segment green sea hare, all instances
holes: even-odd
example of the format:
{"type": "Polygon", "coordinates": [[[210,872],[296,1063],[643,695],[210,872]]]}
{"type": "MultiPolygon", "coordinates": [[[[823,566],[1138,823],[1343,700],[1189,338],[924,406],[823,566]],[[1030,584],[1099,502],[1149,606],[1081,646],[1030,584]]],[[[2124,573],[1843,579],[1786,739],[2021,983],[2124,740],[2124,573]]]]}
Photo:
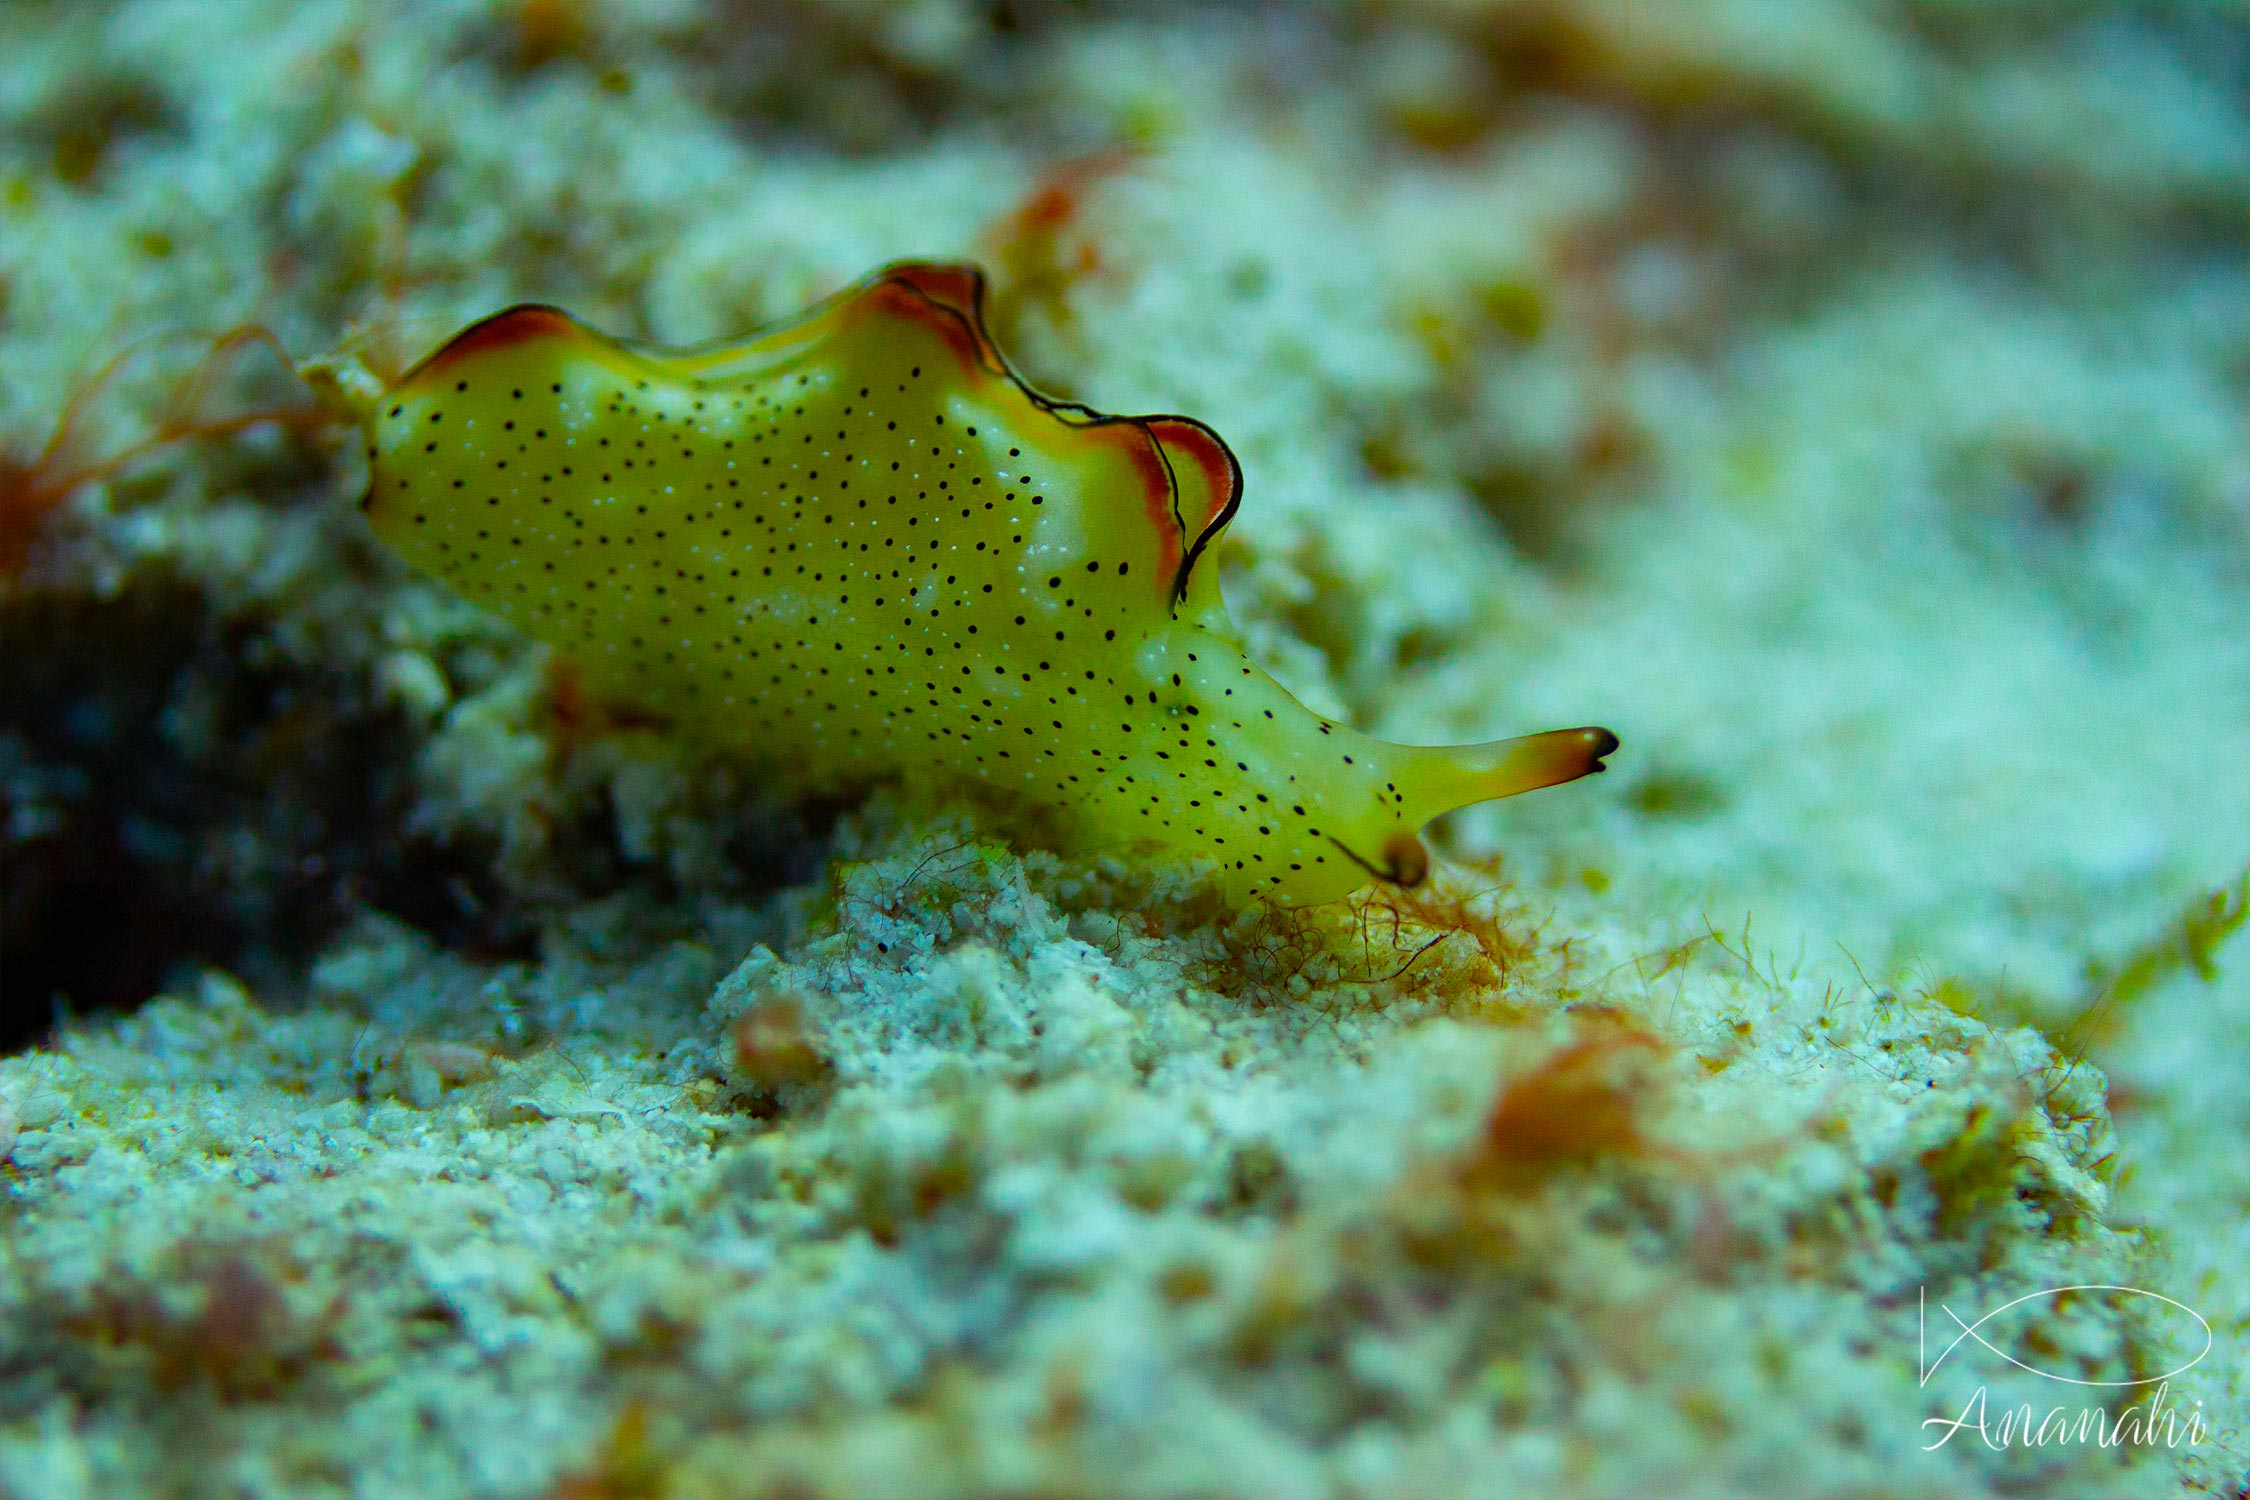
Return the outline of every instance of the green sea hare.
{"type": "Polygon", "coordinates": [[[965,266],[898,264],[749,341],[683,352],[627,346],[545,306],[517,306],[472,325],[366,405],[372,527],[402,555],[566,654],[595,696],[655,714],[684,734],[747,756],[788,791],[885,780],[998,794],[1071,851],[1210,861],[1229,895],[1295,905],[1330,901],[1376,879],[1414,885],[1428,870],[1418,831],[1439,813],[1594,773],[1618,742],[1606,729],[1580,727],[1468,747],[1389,744],[1312,714],[1244,654],[1207,559],[1240,500],[1240,465],[1214,431],[1182,416],[1116,418],[1042,397],[1015,375],[985,332],[980,273],[965,266]]]}

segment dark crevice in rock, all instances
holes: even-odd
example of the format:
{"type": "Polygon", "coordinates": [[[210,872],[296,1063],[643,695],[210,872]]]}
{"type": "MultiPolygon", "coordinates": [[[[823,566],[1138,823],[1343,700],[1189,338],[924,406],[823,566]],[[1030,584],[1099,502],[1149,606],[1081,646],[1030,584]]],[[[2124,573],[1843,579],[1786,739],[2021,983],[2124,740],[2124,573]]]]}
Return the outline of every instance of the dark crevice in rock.
{"type": "Polygon", "coordinates": [[[296,663],[270,647],[259,621],[222,619],[187,582],[144,579],[114,601],[33,588],[0,598],[0,1042],[10,1050],[39,1040],[61,1015],[133,1006],[195,966],[222,965],[259,984],[288,986],[338,924],[362,904],[392,907],[456,948],[528,953],[532,926],[495,894],[489,850],[400,835],[413,795],[413,731],[353,674],[296,663]]]}

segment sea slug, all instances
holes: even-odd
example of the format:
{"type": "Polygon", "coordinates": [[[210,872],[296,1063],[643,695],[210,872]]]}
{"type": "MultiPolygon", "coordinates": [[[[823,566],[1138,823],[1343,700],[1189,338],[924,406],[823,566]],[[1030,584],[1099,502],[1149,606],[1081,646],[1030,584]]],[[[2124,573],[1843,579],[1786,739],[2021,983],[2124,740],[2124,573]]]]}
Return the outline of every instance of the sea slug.
{"type": "Polygon", "coordinates": [[[1318,718],[1248,660],[1221,603],[1212,554],[1242,489],[1238,462],[1212,429],[1182,416],[1113,417],[1042,397],[1012,372],[984,328],[982,275],[968,266],[900,263],[749,341],[685,352],[632,346],[594,332],[553,307],[520,305],[473,324],[365,405],[371,484],[363,507],[376,532],[409,560],[558,649],[597,696],[655,714],[682,733],[747,758],[790,793],[891,779],[1013,807],[1045,839],[1071,852],[1206,861],[1229,895],[1296,905],[1332,900],[1376,879],[1416,884],[1429,866],[1416,832],[1441,812],[1598,772],[1616,736],[1586,727],[1473,746],[1409,748],[1318,718]]]}

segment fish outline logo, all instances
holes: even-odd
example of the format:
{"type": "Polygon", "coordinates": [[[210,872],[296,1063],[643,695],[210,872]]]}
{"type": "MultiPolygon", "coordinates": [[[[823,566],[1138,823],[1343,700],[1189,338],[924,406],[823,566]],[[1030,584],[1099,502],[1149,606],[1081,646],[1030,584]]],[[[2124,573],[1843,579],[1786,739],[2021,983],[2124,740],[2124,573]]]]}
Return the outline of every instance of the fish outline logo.
{"type": "Polygon", "coordinates": [[[2177,1299],[2145,1289],[2122,1284],[2090,1283],[2043,1289],[2023,1294],[1997,1306],[1972,1323],[1966,1322],[1946,1303],[1940,1309],[1960,1330],[1931,1361],[1928,1350],[1926,1287],[1918,1289],[1918,1385],[1925,1388],[1936,1371],[1964,1340],[1972,1340],[2012,1366],[2042,1378],[2084,1387],[2119,1388],[2162,1384],[2196,1366],[2210,1353],[2216,1339],[2210,1324],[2201,1314],[2177,1299]],[[1995,1346],[1978,1331],[1997,1316],[2025,1303],[2045,1297],[2058,1297],[2075,1292],[2110,1292],[2150,1298],[2186,1313],[2202,1330],[2205,1342],[2196,1354],[2174,1368],[2155,1375],[2122,1380],[2090,1380],[2043,1370],[1995,1346]]]}

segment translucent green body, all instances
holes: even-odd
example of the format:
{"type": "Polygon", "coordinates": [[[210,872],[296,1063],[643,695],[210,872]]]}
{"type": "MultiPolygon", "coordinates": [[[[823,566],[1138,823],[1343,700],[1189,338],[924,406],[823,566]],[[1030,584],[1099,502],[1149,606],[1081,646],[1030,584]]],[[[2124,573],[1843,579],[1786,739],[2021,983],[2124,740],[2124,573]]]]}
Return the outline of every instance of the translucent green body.
{"type": "Polygon", "coordinates": [[[1236,461],[1211,430],[1184,418],[1110,418],[1043,400],[1013,376],[982,330],[977,273],[955,266],[893,266],[793,323],[735,347],[678,353],[627,348],[546,307],[514,308],[465,331],[387,392],[370,414],[370,522],[405,557],[559,649],[597,696],[659,714],[683,733],[741,754],[786,791],[807,791],[890,778],[1013,807],[1065,849],[1208,861],[1230,893],[1297,904],[1333,899],[1377,877],[1412,883],[1427,867],[1415,832],[1440,811],[1596,771],[1615,737],[1593,728],[1480,746],[1423,748],[1389,745],[1313,715],[1243,656],[1219,599],[1210,551],[1240,492],[1236,461]]]}

